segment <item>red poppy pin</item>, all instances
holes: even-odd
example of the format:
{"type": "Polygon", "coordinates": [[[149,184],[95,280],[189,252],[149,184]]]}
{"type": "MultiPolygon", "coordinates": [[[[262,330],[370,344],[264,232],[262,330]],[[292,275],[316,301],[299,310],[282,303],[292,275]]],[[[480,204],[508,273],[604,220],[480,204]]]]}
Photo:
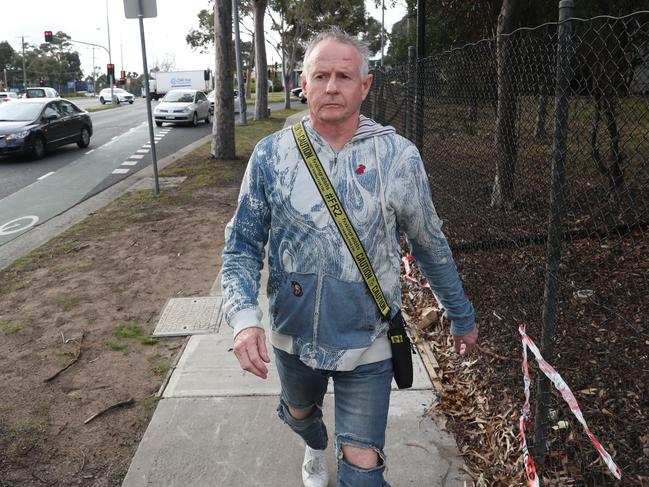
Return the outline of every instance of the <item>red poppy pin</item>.
{"type": "Polygon", "coordinates": [[[366,168],[367,167],[362,164],[358,166],[355,172],[359,175],[364,173],[366,168]]]}

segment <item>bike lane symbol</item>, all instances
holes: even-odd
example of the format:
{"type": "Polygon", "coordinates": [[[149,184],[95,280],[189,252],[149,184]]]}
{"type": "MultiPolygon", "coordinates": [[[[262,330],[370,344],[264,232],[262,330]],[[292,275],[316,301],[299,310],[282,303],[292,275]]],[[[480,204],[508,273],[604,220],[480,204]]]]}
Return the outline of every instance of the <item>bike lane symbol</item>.
{"type": "Polygon", "coordinates": [[[31,215],[27,216],[20,217],[0,225],[0,236],[14,234],[28,229],[36,224],[39,220],[38,216],[31,215]]]}

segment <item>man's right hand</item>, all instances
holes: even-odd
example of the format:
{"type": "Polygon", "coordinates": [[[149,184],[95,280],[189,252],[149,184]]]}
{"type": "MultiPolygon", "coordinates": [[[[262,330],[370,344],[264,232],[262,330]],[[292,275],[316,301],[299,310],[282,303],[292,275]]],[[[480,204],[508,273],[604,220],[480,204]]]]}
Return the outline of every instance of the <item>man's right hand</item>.
{"type": "Polygon", "coordinates": [[[261,378],[266,379],[268,370],[265,364],[270,362],[265,343],[265,334],[263,329],[258,327],[252,327],[245,329],[237,334],[234,341],[233,350],[243,370],[250,372],[261,378]]]}

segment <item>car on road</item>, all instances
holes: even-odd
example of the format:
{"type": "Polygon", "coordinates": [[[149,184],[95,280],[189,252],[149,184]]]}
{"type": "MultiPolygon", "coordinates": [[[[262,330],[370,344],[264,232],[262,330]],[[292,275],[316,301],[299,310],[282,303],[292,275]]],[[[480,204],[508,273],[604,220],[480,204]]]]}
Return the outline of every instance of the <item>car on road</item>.
{"type": "MultiPolygon", "coordinates": [[[[113,88],[113,98],[116,104],[125,103],[133,104],[135,99],[134,95],[121,88],[113,88]]],[[[106,88],[101,90],[99,94],[99,100],[101,104],[110,103],[111,101],[111,88],[106,88]]]]}
{"type": "Polygon", "coordinates": [[[23,98],[59,98],[59,93],[55,89],[48,87],[30,87],[26,89],[24,95],[23,93],[23,98]]]}
{"type": "Polygon", "coordinates": [[[154,119],[157,126],[162,126],[164,122],[177,123],[188,123],[194,126],[198,125],[198,120],[203,120],[207,124],[212,122],[212,115],[210,111],[210,104],[206,96],[202,91],[190,89],[175,89],[168,92],[154,110],[154,119]]]}
{"type": "Polygon", "coordinates": [[[21,100],[14,102],[0,104],[0,155],[15,154],[28,154],[37,159],[42,158],[49,149],[72,143],[76,143],[81,148],[88,147],[93,131],[93,126],[89,114],[66,99],[35,98],[21,100]]]}
{"type": "MultiPolygon", "coordinates": [[[[214,114],[215,92],[215,90],[210,91],[206,96],[210,103],[210,111],[212,115],[214,114]]],[[[240,113],[240,104],[238,96],[238,92],[234,91],[234,112],[236,113],[240,113]]]]}
{"type": "Polygon", "coordinates": [[[13,92],[0,92],[0,103],[3,102],[8,102],[16,100],[20,99],[19,98],[17,94],[13,92]]]}
{"type": "Polygon", "coordinates": [[[303,92],[302,88],[301,87],[298,87],[291,89],[291,94],[296,97],[302,102],[300,103],[306,103],[307,101],[306,96],[303,92]]]}

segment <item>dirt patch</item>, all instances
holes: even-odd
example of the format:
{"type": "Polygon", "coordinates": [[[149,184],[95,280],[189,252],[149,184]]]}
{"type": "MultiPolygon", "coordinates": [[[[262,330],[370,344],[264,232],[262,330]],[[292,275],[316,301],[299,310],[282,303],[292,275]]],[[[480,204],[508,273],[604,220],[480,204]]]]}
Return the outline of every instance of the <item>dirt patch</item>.
{"type": "Polygon", "coordinates": [[[186,341],[182,338],[150,339],[164,302],[173,297],[207,296],[218,273],[225,225],[235,210],[240,181],[255,140],[281,127],[284,119],[277,113],[271,121],[246,129],[237,142],[244,141],[241,159],[217,162],[211,159],[206,145],[163,171],[162,176],[189,176],[178,188],[165,188],[158,199],[149,191],[130,192],[0,273],[0,479],[1,486],[120,486],[158,400],[157,394],[186,341]],[[129,403],[106,412],[86,423],[89,418],[112,405],[133,399],[129,403]],[[57,377],[45,381],[67,366],[57,377]]]}

